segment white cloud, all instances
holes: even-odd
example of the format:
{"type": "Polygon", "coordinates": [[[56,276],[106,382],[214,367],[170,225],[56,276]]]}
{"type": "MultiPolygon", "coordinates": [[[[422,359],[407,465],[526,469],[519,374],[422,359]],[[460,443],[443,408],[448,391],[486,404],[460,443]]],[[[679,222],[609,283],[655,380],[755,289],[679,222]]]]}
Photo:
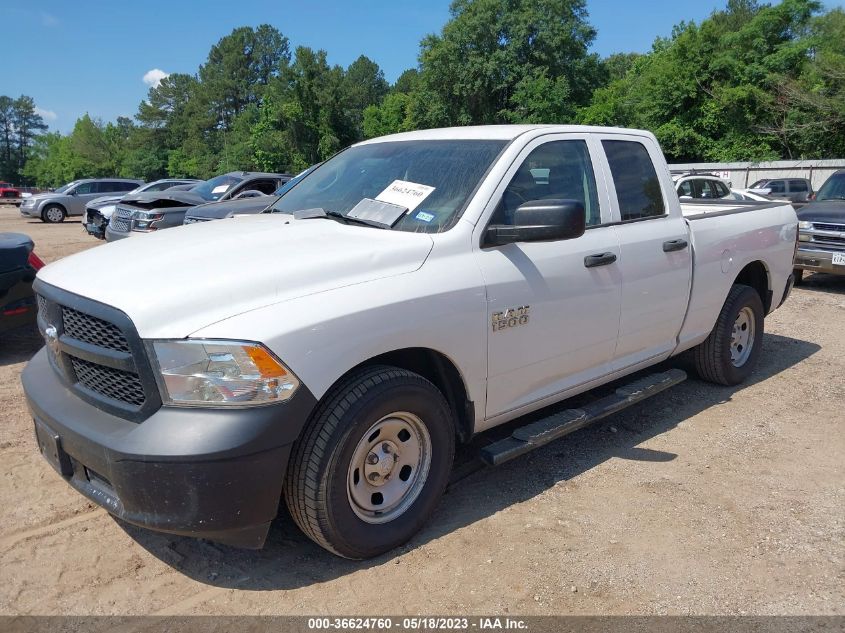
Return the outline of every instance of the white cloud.
{"type": "Polygon", "coordinates": [[[55,27],[59,25],[59,19],[54,15],[40,10],[40,16],[42,25],[46,27],[55,27]]]}
{"type": "Polygon", "coordinates": [[[41,108],[36,106],[34,110],[36,114],[40,115],[45,121],[53,122],[59,117],[54,111],[46,109],[41,108]]]}
{"type": "Polygon", "coordinates": [[[154,68],[146,72],[142,78],[143,82],[153,88],[158,87],[162,79],[166,78],[170,74],[158,68],[154,68]]]}

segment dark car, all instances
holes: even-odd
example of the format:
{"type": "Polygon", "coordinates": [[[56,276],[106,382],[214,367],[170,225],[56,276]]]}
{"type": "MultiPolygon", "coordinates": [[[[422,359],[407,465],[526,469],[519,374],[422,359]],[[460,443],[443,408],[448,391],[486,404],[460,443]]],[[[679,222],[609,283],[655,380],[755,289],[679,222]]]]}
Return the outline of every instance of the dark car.
{"type": "Polygon", "coordinates": [[[16,233],[0,233],[0,333],[35,322],[37,315],[37,305],[32,285],[37,272],[45,264],[33,253],[34,243],[27,235],[16,233]]]}
{"type": "Polygon", "coordinates": [[[798,211],[799,227],[798,246],[794,263],[796,284],[801,282],[804,271],[823,272],[845,276],[845,170],[840,170],[829,177],[815,195],[815,199],[798,211]]]}
{"type": "Polygon", "coordinates": [[[288,179],[275,191],[270,195],[243,197],[226,201],[210,203],[199,205],[189,210],[184,219],[184,224],[191,224],[213,220],[228,218],[238,215],[258,214],[265,210],[289,190],[315,169],[319,165],[313,165],[294,177],[288,179]]]}
{"type": "Polygon", "coordinates": [[[230,200],[248,192],[255,192],[247,195],[270,194],[278,189],[283,180],[291,179],[291,175],[257,172],[230,172],[200,183],[185,192],[172,189],[160,192],[149,192],[126,196],[118,204],[106,230],[106,240],[111,241],[182,225],[187,211],[193,207],[210,202],[230,200]]]}

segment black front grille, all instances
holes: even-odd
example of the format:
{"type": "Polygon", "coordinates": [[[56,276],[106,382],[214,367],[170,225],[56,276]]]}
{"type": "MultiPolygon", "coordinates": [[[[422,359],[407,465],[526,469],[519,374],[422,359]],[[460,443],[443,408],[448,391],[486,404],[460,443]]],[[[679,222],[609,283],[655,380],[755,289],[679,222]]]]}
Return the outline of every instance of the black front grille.
{"type": "Polygon", "coordinates": [[[135,421],[143,421],[161,405],[155,381],[143,344],[129,318],[117,309],[71,294],[36,281],[36,291],[39,310],[39,326],[46,339],[52,366],[68,385],[81,398],[113,414],[135,421]]]}
{"type": "Polygon", "coordinates": [[[812,223],[815,230],[829,231],[836,232],[845,232],[845,225],[838,224],[820,223],[812,223]]]}
{"type": "Polygon", "coordinates": [[[143,385],[137,374],[123,371],[90,362],[73,356],[69,356],[73,368],[79,382],[89,389],[106,397],[141,407],[145,400],[143,385]]]}
{"type": "Polygon", "coordinates": [[[130,349],[126,338],[117,326],[98,318],[67,307],[62,306],[62,315],[64,333],[78,340],[94,345],[121,352],[129,353],[130,349]]]}

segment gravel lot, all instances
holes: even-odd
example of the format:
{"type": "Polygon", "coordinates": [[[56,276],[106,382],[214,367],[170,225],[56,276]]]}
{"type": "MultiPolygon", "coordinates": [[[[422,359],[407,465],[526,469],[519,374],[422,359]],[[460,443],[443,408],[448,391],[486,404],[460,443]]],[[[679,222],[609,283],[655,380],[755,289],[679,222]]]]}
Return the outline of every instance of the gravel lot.
{"type": "MultiPolygon", "coordinates": [[[[450,488],[435,516],[421,534],[399,551],[368,562],[349,562],[331,556],[301,535],[287,516],[280,516],[263,551],[245,551],[191,539],[154,534],[118,522],[71,489],[38,455],[18,378],[25,362],[40,346],[37,337],[24,332],[0,340],[0,608],[3,614],[509,614],[845,614],[845,477],[845,277],[815,275],[767,320],[762,358],[752,381],[739,388],[718,387],[691,379],[643,404],[497,469],[477,467],[471,447],[463,451],[450,488]]],[[[13,206],[0,206],[0,231],[26,232],[34,238],[38,255],[49,262],[101,243],[85,235],[77,221],[51,226],[21,219],[13,206]]]]}

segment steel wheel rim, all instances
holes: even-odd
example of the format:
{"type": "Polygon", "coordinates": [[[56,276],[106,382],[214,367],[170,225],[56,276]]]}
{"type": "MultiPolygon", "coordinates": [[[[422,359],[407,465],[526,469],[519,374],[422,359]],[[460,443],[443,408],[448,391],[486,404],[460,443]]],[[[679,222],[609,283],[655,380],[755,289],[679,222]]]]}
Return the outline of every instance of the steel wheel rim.
{"type": "Polygon", "coordinates": [[[60,210],[55,207],[50,207],[52,208],[47,209],[46,213],[47,219],[53,222],[57,222],[61,220],[62,214],[60,210]]]}
{"type": "Polygon", "coordinates": [[[348,498],[353,512],[363,521],[373,524],[387,523],[402,515],[416,500],[425,484],[431,465],[431,439],[427,428],[419,417],[409,412],[394,412],[382,418],[370,427],[357,444],[348,468],[347,484],[348,498]]]}
{"type": "Polygon", "coordinates": [[[749,358],[755,342],[755,326],[754,313],[750,307],[745,307],[740,310],[733,326],[730,346],[731,362],[733,366],[738,368],[743,366],[749,358]]]}

